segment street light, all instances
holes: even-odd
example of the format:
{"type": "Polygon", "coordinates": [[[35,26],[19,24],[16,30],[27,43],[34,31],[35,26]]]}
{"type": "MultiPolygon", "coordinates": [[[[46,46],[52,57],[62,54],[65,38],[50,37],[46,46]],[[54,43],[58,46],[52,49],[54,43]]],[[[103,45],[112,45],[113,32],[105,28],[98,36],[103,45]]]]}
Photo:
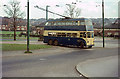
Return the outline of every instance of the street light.
{"type": "Polygon", "coordinates": [[[27,53],[33,53],[29,51],[29,0],[27,0],[27,51],[24,52],[27,53]]]}
{"type": "MultiPolygon", "coordinates": [[[[48,20],[48,14],[49,10],[48,12],[48,7],[51,7],[47,5],[45,10],[46,12],[46,20],[48,20]]],[[[39,7],[39,5],[38,7],[37,5],[33,7],[38,8],[44,10],[44,9],[39,7]]]]}
{"type": "MultiPolygon", "coordinates": [[[[102,0],[102,22],[103,34],[103,49],[105,47],[105,43],[104,36],[104,0],[102,0]]],[[[100,6],[101,5],[96,5],[96,7],[100,6]]]]}
{"type": "Polygon", "coordinates": [[[105,47],[104,42],[104,0],[102,0],[102,15],[103,27],[103,49],[105,47]]]}
{"type": "Polygon", "coordinates": [[[46,20],[48,20],[48,7],[51,7],[47,5],[46,8],[46,20]]]}

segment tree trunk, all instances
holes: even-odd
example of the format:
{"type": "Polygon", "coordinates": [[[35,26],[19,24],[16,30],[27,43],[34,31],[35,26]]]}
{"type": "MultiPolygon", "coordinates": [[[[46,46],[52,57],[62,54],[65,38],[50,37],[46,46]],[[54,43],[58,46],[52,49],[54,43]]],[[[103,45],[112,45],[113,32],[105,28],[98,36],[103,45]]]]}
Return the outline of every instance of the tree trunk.
{"type": "Polygon", "coordinates": [[[16,41],[16,18],[14,18],[14,41],[16,41]]]}

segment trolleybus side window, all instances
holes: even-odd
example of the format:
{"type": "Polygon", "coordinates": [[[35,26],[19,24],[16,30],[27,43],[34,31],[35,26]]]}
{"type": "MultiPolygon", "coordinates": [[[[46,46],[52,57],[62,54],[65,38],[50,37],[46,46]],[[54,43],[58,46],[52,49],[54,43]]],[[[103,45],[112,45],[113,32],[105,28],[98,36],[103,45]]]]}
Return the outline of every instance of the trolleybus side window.
{"type": "Polygon", "coordinates": [[[92,26],[92,22],[90,20],[86,20],[85,23],[87,26],[92,26]]]}
{"type": "Polygon", "coordinates": [[[77,33],[72,33],[72,37],[77,37],[77,33]]]}
{"type": "Polygon", "coordinates": [[[53,26],[54,24],[54,22],[50,22],[49,21],[48,26],[53,26]]]}
{"type": "Polygon", "coordinates": [[[60,26],[61,24],[61,22],[56,23],[60,26]]]}
{"type": "Polygon", "coordinates": [[[66,25],[66,23],[65,22],[61,22],[61,25],[66,25]]]}
{"type": "Polygon", "coordinates": [[[83,32],[81,32],[80,35],[80,37],[83,37],[83,32]]]}
{"type": "Polygon", "coordinates": [[[78,21],[73,21],[73,25],[78,25],[78,21]]]}
{"type": "Polygon", "coordinates": [[[84,32],[84,38],[86,38],[86,32],[84,32]]]}
{"type": "Polygon", "coordinates": [[[57,24],[57,22],[54,22],[54,26],[58,25],[57,24]]]}
{"type": "Polygon", "coordinates": [[[85,22],[84,21],[80,21],[80,25],[85,25],[85,22]]]}
{"type": "Polygon", "coordinates": [[[86,38],[86,32],[81,32],[80,35],[80,37],[82,37],[86,38]]]}
{"type": "Polygon", "coordinates": [[[49,26],[53,25],[52,24],[52,22],[48,22],[44,25],[49,26]]]}
{"type": "Polygon", "coordinates": [[[67,33],[67,37],[71,37],[71,33],[67,33]]]}
{"type": "Polygon", "coordinates": [[[61,33],[57,33],[57,36],[60,37],[61,37],[61,33]]]}
{"type": "Polygon", "coordinates": [[[87,38],[90,38],[91,37],[91,33],[89,32],[87,32],[87,38]]]}
{"type": "Polygon", "coordinates": [[[46,25],[47,27],[48,23],[47,21],[45,25],[46,25]]]}
{"type": "Polygon", "coordinates": [[[87,32],[87,38],[94,38],[94,33],[92,32],[87,32]]]}
{"type": "Polygon", "coordinates": [[[54,32],[48,32],[48,36],[56,36],[56,33],[54,32]]]}
{"type": "Polygon", "coordinates": [[[48,36],[52,36],[52,32],[48,32],[48,36]]]}
{"type": "Polygon", "coordinates": [[[54,31],[53,36],[57,37],[55,36],[57,36],[55,32],[54,31]]]}
{"type": "Polygon", "coordinates": [[[73,25],[72,21],[66,21],[66,25],[73,25]]]}
{"type": "Polygon", "coordinates": [[[66,33],[62,33],[62,37],[66,37],[66,33]]]}

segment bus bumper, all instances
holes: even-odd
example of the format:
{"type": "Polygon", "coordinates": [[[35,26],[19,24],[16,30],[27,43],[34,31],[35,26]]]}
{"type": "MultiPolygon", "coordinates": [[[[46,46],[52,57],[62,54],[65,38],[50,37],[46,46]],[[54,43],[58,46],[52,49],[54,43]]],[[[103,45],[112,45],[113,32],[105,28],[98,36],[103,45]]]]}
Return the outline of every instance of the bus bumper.
{"type": "Polygon", "coordinates": [[[94,45],[88,45],[84,47],[86,48],[93,48],[91,47],[95,45],[93,44],[94,45]]]}

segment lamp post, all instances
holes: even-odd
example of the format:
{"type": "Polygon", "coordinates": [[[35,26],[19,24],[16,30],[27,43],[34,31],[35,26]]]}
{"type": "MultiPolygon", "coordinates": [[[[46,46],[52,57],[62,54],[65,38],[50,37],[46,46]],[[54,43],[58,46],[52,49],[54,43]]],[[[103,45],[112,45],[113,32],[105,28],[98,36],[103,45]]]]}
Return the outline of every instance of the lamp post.
{"type": "Polygon", "coordinates": [[[29,0],[27,0],[27,51],[24,53],[33,53],[29,51],[29,0]]]}
{"type": "Polygon", "coordinates": [[[29,52],[29,0],[27,0],[27,52],[29,52]]]}
{"type": "Polygon", "coordinates": [[[105,47],[104,42],[104,0],[102,0],[102,19],[103,23],[102,21],[103,27],[103,49],[105,47]]]}
{"type": "Polygon", "coordinates": [[[47,5],[46,8],[46,20],[48,20],[48,7],[51,7],[47,5]]]}

